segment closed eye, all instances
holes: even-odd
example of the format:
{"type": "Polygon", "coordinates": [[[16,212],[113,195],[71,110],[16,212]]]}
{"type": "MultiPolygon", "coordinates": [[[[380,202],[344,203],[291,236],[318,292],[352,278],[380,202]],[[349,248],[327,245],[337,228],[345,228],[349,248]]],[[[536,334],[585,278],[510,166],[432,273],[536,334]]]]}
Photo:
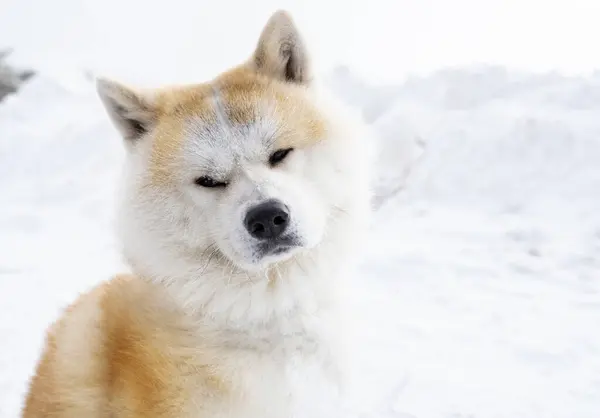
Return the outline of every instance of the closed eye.
{"type": "Polygon", "coordinates": [[[274,167],[281,163],[293,150],[293,148],[288,148],[286,149],[282,149],[278,150],[271,154],[269,158],[269,166],[274,167]]]}
{"type": "Polygon", "coordinates": [[[213,178],[209,176],[202,176],[195,179],[194,182],[197,185],[206,188],[223,188],[227,186],[227,182],[218,181],[213,178]]]}

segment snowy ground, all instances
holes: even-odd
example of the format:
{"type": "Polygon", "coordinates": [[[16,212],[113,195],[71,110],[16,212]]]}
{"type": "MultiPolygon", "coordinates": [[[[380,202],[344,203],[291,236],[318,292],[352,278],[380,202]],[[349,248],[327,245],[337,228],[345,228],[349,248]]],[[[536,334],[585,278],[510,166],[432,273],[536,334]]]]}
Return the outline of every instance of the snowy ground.
{"type": "MultiPolygon", "coordinates": [[[[360,367],[363,379],[365,418],[598,418],[600,414],[600,163],[600,76],[583,78],[518,74],[499,68],[443,71],[427,78],[414,78],[399,86],[370,86],[340,68],[329,83],[347,100],[361,106],[381,138],[382,154],[375,186],[380,196],[367,257],[356,285],[356,330],[365,338],[360,367]]],[[[102,112],[88,79],[73,77],[68,84],[42,74],[0,105],[0,418],[17,417],[25,385],[37,359],[45,327],[76,294],[120,269],[111,234],[113,192],[123,152],[120,142],[102,112]]]]}

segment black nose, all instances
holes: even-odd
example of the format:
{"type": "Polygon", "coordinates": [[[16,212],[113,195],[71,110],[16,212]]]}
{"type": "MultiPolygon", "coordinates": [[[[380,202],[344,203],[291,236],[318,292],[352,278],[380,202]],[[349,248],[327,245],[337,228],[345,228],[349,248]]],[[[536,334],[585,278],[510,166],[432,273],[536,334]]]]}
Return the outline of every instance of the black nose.
{"type": "Polygon", "coordinates": [[[252,207],[247,213],[244,222],[246,228],[252,237],[262,240],[269,240],[277,238],[282,234],[289,224],[289,213],[287,208],[284,204],[277,200],[269,200],[252,207]]]}

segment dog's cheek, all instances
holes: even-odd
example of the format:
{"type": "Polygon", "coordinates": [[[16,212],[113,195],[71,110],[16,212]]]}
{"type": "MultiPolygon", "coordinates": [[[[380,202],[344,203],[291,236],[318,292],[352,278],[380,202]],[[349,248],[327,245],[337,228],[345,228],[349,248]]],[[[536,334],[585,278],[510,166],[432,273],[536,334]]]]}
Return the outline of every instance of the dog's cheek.
{"type": "Polygon", "coordinates": [[[305,181],[297,185],[293,194],[293,216],[296,232],[309,248],[319,243],[322,237],[324,231],[326,214],[326,207],[324,200],[310,182],[305,181]]]}

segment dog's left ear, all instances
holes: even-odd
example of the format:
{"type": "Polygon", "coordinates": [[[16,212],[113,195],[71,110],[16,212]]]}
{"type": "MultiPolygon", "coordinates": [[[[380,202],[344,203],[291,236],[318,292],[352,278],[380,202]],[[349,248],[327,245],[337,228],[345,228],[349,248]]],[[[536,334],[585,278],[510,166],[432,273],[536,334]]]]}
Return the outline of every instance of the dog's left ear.
{"type": "Polygon", "coordinates": [[[262,74],[284,81],[301,84],[306,84],[310,82],[311,75],[309,59],[304,43],[289,13],[280,9],[273,14],[266,24],[259,39],[251,64],[262,74]]]}

